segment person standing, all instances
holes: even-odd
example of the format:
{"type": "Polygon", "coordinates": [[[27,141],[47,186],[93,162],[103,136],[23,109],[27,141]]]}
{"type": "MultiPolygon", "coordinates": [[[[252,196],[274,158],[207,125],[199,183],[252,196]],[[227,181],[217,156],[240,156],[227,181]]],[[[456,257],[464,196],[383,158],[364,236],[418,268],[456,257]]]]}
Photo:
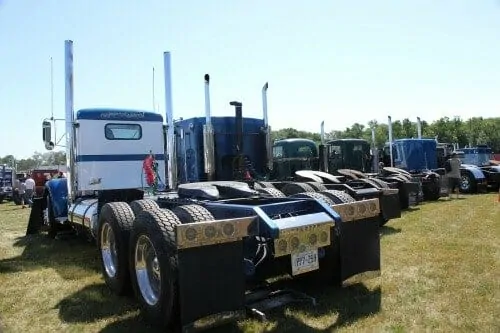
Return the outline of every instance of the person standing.
{"type": "Polygon", "coordinates": [[[31,175],[28,175],[26,180],[25,183],[25,202],[26,200],[30,208],[32,207],[32,200],[36,185],[34,180],[31,177],[31,175]]]}
{"type": "Polygon", "coordinates": [[[457,200],[459,197],[459,192],[461,180],[461,175],[460,171],[461,161],[456,153],[452,153],[451,158],[447,162],[448,164],[446,168],[449,185],[450,195],[450,200],[452,195],[456,187],[456,194],[457,200]]]}
{"type": "Polygon", "coordinates": [[[22,206],[22,208],[26,208],[25,205],[25,184],[21,179],[20,181],[19,179],[17,188],[19,197],[20,203],[22,206]]]}

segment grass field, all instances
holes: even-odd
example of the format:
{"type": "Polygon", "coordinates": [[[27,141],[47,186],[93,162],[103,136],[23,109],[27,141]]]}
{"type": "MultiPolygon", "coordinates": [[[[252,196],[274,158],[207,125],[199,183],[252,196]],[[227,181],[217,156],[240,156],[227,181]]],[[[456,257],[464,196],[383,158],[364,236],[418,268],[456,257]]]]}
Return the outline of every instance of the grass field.
{"type": "MultiPolygon", "coordinates": [[[[495,194],[469,196],[464,199],[424,204],[382,228],[382,277],[342,289],[310,287],[308,291],[320,301],[316,308],[300,304],[273,312],[267,325],[250,320],[208,331],[215,332],[338,332],[500,332],[500,205],[495,194]]],[[[84,241],[76,239],[54,241],[46,238],[44,234],[24,237],[29,210],[3,203],[0,207],[0,331],[14,332],[157,332],[143,322],[133,300],[112,296],[104,284],[98,269],[98,255],[95,247],[84,241]]]]}

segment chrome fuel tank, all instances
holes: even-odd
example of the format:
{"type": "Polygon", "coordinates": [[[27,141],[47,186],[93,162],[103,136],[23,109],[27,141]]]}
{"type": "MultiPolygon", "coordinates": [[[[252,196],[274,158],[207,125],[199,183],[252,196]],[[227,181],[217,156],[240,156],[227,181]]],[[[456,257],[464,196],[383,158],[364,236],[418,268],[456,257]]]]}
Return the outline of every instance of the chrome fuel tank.
{"type": "Polygon", "coordinates": [[[88,228],[94,238],[96,237],[97,231],[98,213],[97,215],[98,202],[99,201],[95,198],[78,201],[70,206],[68,220],[72,223],[78,224],[88,228]]]}

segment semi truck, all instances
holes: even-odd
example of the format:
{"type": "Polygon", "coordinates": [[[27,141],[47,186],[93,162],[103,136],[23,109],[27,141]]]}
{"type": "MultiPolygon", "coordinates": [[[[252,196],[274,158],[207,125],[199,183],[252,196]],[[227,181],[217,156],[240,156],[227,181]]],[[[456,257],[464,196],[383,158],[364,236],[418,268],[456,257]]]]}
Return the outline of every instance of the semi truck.
{"type": "MultiPolygon", "coordinates": [[[[236,117],[212,117],[210,109],[209,76],[205,74],[205,117],[197,117],[174,122],[172,105],[171,52],[164,52],[166,120],[158,113],[117,108],[107,109],[80,109],[75,114],[73,102],[73,42],[68,39],[65,43],[65,116],[67,169],[66,178],[52,179],[46,183],[43,196],[36,199],[30,216],[30,226],[47,223],[50,237],[56,237],[61,230],[69,228],[93,241],[99,250],[102,275],[107,286],[118,295],[133,293],[149,321],[162,327],[176,327],[187,330],[207,318],[226,316],[233,319],[250,314],[263,315],[266,303],[270,308],[278,295],[300,295],[295,293],[258,288],[270,277],[285,275],[294,278],[308,279],[328,285],[340,285],[363,276],[378,276],[380,272],[380,238],[377,220],[380,210],[379,199],[355,201],[340,195],[332,205],[326,199],[274,195],[269,191],[260,192],[251,187],[252,181],[238,180],[244,157],[248,157],[256,170],[263,170],[271,165],[270,129],[266,113],[263,119],[236,117]],[[252,146],[257,142],[264,142],[265,150],[252,146]]],[[[43,140],[47,149],[53,149],[55,145],[51,138],[51,124],[43,123],[43,140]]],[[[241,103],[231,103],[241,113],[241,103]]]]}
{"type": "Polygon", "coordinates": [[[16,173],[14,169],[10,167],[7,167],[5,164],[0,166],[0,204],[5,200],[13,201],[14,186],[16,179],[16,173]]]}
{"type": "MultiPolygon", "coordinates": [[[[493,158],[492,149],[486,145],[478,145],[475,147],[468,147],[455,150],[462,162],[462,169],[467,170],[477,168],[484,174],[486,182],[486,186],[490,187],[495,190],[498,190],[500,186],[500,166],[492,162],[493,158]]],[[[478,179],[474,174],[463,172],[462,175],[461,190],[465,192],[474,192],[478,190],[478,187],[485,186],[483,179],[478,179]]],[[[448,158],[450,157],[448,153],[448,158]]]]}
{"type": "Polygon", "coordinates": [[[418,205],[422,198],[420,194],[421,190],[421,184],[419,180],[412,177],[399,177],[390,172],[386,169],[378,170],[378,163],[373,163],[374,158],[376,161],[378,156],[378,151],[371,152],[370,144],[365,139],[347,138],[336,139],[325,141],[325,155],[326,162],[323,163],[330,173],[339,174],[353,181],[364,182],[373,182],[381,188],[393,187],[398,189],[398,192],[401,209],[406,209],[412,206],[418,205]]]}
{"type": "Polygon", "coordinates": [[[305,182],[301,185],[306,189],[310,187],[313,189],[317,188],[320,192],[327,194],[333,191],[340,191],[346,193],[355,199],[360,200],[368,198],[379,198],[381,210],[380,219],[380,226],[385,225],[389,220],[401,217],[401,206],[399,200],[399,191],[396,187],[390,188],[388,184],[382,184],[363,179],[359,181],[340,176],[335,176],[319,168],[326,162],[322,160],[329,157],[326,155],[319,156],[319,151],[323,148],[322,144],[318,147],[314,141],[307,139],[299,138],[277,139],[273,144],[273,168],[270,176],[271,182],[264,182],[267,187],[273,186],[286,192],[288,190],[281,184],[286,184],[289,180],[305,182]]]}

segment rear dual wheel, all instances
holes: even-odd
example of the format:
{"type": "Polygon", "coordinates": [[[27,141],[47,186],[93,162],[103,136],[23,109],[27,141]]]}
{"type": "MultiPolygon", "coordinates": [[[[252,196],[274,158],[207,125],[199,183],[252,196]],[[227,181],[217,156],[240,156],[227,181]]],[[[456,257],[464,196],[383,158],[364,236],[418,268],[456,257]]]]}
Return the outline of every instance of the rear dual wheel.
{"type": "Polygon", "coordinates": [[[129,263],[132,288],[145,316],[153,323],[163,328],[176,328],[179,323],[177,270],[177,252],[175,227],[182,223],[193,223],[214,220],[213,215],[205,208],[199,205],[191,204],[176,207],[172,210],[160,209],[143,210],[136,217],[130,237],[129,248],[129,263]]]}
{"type": "Polygon", "coordinates": [[[141,211],[135,220],[129,243],[129,263],[132,288],[145,316],[153,323],[164,328],[174,328],[178,322],[178,310],[177,265],[175,231],[175,226],[181,223],[178,217],[170,210],[157,209],[141,211]]]}
{"type": "Polygon", "coordinates": [[[99,217],[99,226],[97,236],[98,247],[101,255],[100,257],[101,269],[105,281],[109,288],[115,293],[119,295],[129,294],[131,290],[130,285],[130,277],[128,267],[129,240],[134,220],[134,214],[129,205],[125,202],[106,203],[102,208],[99,217]]]}

